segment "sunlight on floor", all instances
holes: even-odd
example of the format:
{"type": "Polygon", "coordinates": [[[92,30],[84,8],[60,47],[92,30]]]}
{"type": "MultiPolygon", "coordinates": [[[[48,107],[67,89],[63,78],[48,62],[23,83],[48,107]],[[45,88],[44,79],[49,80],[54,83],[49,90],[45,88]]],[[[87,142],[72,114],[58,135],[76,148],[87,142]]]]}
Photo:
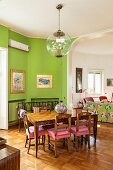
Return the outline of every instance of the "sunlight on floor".
{"type": "Polygon", "coordinates": [[[98,124],[97,123],[97,127],[100,127],[102,125],[98,124]]]}

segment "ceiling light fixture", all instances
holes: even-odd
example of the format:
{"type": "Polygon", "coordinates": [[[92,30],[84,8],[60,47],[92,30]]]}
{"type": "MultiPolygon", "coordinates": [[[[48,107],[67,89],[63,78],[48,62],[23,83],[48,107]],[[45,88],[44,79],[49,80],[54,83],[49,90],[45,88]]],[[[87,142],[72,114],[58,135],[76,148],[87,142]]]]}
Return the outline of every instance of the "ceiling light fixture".
{"type": "Polygon", "coordinates": [[[62,57],[68,54],[69,50],[70,50],[71,42],[72,42],[70,36],[62,31],[61,32],[60,25],[60,10],[61,10],[63,6],[64,5],[60,4],[56,6],[56,10],[57,8],[59,12],[59,24],[58,31],[49,36],[47,40],[47,49],[52,56],[58,57],[62,57]]]}

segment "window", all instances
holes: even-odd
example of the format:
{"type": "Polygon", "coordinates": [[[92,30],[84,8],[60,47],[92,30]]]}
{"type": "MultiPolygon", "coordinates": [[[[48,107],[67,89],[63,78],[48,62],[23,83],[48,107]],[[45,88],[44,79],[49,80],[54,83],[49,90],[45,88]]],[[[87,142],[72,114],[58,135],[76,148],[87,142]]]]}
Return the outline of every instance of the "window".
{"type": "Polygon", "coordinates": [[[97,71],[93,70],[91,71],[89,71],[88,74],[88,93],[91,94],[101,94],[102,92],[102,71],[95,70],[97,71]]]}

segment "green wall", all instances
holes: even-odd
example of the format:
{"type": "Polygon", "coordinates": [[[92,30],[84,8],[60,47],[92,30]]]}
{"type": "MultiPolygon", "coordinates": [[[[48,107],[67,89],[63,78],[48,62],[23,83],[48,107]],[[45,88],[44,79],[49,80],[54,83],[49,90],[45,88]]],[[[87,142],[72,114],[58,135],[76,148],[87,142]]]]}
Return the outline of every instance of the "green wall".
{"type": "Polygon", "coordinates": [[[33,38],[29,38],[20,34],[10,30],[4,26],[0,25],[0,47],[3,47],[8,48],[8,99],[10,101],[14,100],[9,106],[9,121],[10,123],[14,121],[16,121],[17,117],[17,109],[16,111],[17,103],[14,102],[15,99],[16,100],[25,99],[29,102],[31,98],[39,97],[40,98],[53,98],[57,97],[61,99],[66,103],[67,99],[67,57],[62,58],[58,58],[51,56],[50,55],[47,51],[46,46],[46,39],[33,38]],[[10,78],[10,73],[11,69],[20,70],[24,70],[26,74],[25,75],[26,82],[25,85],[25,93],[19,93],[11,94],[10,89],[10,83],[11,85],[10,78]],[[52,75],[52,88],[46,88],[40,89],[42,88],[37,88],[37,75],[52,75]],[[30,46],[30,50],[31,51],[27,52],[21,50],[9,47],[8,47],[8,43],[9,39],[12,39],[22,43],[28,44],[30,46]]]}
{"type": "Polygon", "coordinates": [[[5,27],[0,25],[0,46],[8,48],[8,88],[9,94],[8,92],[9,100],[23,99],[25,98],[30,101],[30,98],[37,97],[58,97],[66,102],[67,90],[67,62],[67,57],[62,58],[58,58],[50,56],[46,49],[46,40],[44,39],[33,38],[29,38],[13,31],[9,30],[5,27]],[[26,88],[25,93],[21,93],[13,94],[10,93],[10,71],[11,69],[20,70],[24,70],[26,73],[26,88]],[[52,88],[42,89],[37,87],[36,76],[38,75],[52,75],[52,88]],[[30,50],[29,52],[25,52],[14,48],[8,47],[8,40],[11,39],[30,45],[30,50]]]}
{"type": "Polygon", "coordinates": [[[0,47],[4,47],[7,48],[8,46],[8,28],[4,27],[5,26],[0,25],[0,47]]]}
{"type": "MultiPolygon", "coordinates": [[[[27,66],[28,56],[28,52],[25,52],[21,50],[14,48],[8,47],[8,83],[9,81],[8,90],[9,94],[8,95],[9,100],[23,99],[26,98],[27,94],[27,90],[24,91],[26,92],[24,93],[11,94],[10,91],[10,87],[11,89],[10,84],[11,84],[10,81],[10,71],[11,69],[20,70],[24,70],[25,72],[25,76],[27,80],[27,66]]],[[[29,42],[27,37],[24,36],[9,30],[9,35],[8,35],[9,37],[7,38],[11,39],[21,42],[28,44],[28,42],[29,42]]],[[[26,89],[27,85],[26,83],[25,85],[26,87],[24,88],[26,89]]]]}
{"type": "Polygon", "coordinates": [[[62,81],[63,83],[65,79],[61,76],[65,74],[63,69],[61,69],[65,67],[61,67],[65,64],[62,62],[62,58],[58,58],[50,56],[46,49],[46,40],[44,39],[32,38],[28,38],[24,36],[19,34],[12,31],[9,31],[9,39],[11,39],[27,44],[29,44],[30,48],[30,51],[28,52],[24,52],[24,51],[9,47],[8,50],[9,62],[8,66],[9,72],[9,100],[24,99],[24,98],[28,100],[26,101],[30,101],[31,98],[40,97],[38,98],[51,97],[57,97],[61,99],[63,99],[61,98],[67,95],[64,93],[66,86],[65,84],[62,90],[62,81]],[[13,94],[10,93],[10,71],[11,69],[20,70],[25,70],[26,74],[26,88],[25,93],[21,93],[13,94]],[[44,88],[46,89],[37,88],[37,75],[52,75],[52,88],[44,88]],[[63,91],[63,96],[62,94],[63,91]]]}
{"type": "Polygon", "coordinates": [[[46,40],[44,39],[37,39],[31,38],[30,40],[29,38],[30,48],[31,49],[28,56],[28,68],[27,91],[27,99],[29,100],[30,98],[37,97],[57,97],[61,98],[62,96],[62,59],[59,59],[55,57],[50,56],[46,49],[46,40]],[[37,75],[52,75],[52,88],[42,89],[41,88],[37,88],[37,84],[36,79],[37,75]]]}

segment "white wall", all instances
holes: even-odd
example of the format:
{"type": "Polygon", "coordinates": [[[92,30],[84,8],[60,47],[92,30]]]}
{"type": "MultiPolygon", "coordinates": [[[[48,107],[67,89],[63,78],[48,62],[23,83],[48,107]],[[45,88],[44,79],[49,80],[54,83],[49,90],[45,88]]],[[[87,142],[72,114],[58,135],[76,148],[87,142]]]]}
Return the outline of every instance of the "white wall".
{"type": "Polygon", "coordinates": [[[8,58],[7,49],[0,48],[0,129],[8,129],[8,58]]]}
{"type": "Polygon", "coordinates": [[[107,82],[107,78],[113,78],[113,55],[90,54],[77,52],[77,50],[76,45],[72,50],[69,57],[68,68],[68,78],[70,75],[72,83],[72,84],[71,88],[69,85],[68,90],[70,94],[68,96],[68,107],[72,105],[76,106],[78,101],[86,95],[88,94],[86,93],[76,93],[76,83],[75,79],[76,73],[76,67],[81,68],[83,68],[82,80],[83,84],[83,90],[86,89],[87,89],[87,78],[88,70],[91,69],[98,69],[103,70],[104,76],[104,85],[103,90],[104,90],[103,94],[105,95],[106,92],[106,94],[109,100],[110,98],[111,100],[111,96],[113,92],[113,87],[110,87],[106,86],[107,82]]]}

